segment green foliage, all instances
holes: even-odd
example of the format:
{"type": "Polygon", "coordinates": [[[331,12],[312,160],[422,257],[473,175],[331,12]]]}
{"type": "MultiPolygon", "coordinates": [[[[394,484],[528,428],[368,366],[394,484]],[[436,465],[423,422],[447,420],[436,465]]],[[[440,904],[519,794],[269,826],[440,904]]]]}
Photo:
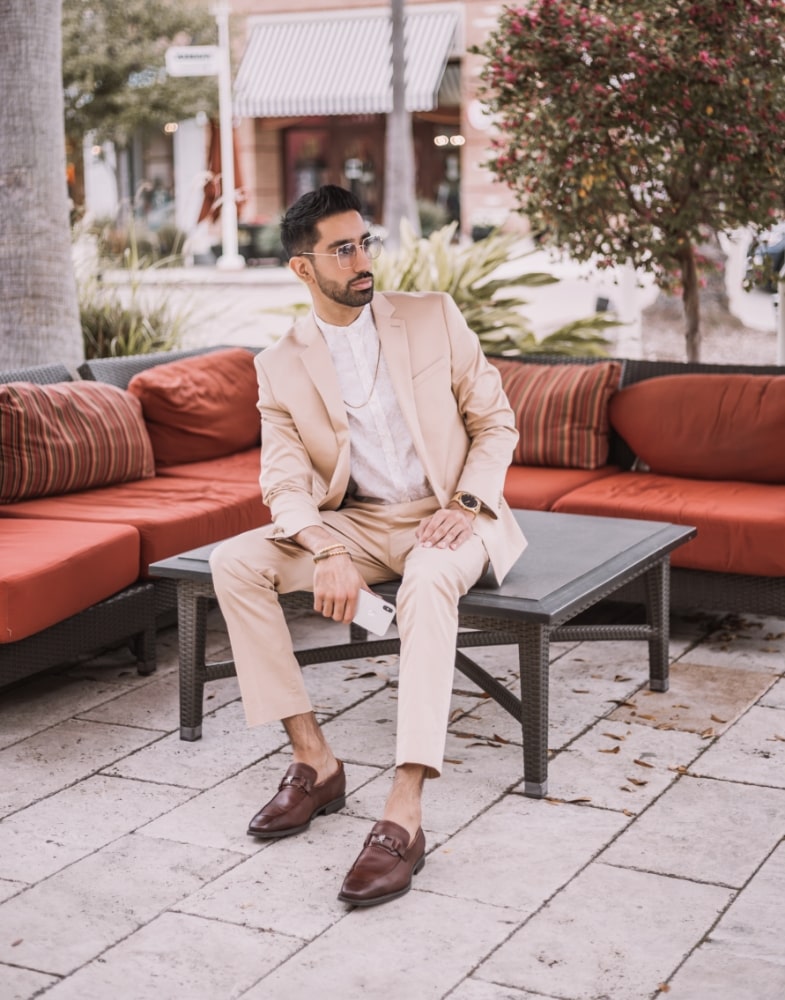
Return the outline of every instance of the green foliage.
{"type": "Polygon", "coordinates": [[[173,224],[164,224],[154,231],[139,223],[124,224],[105,219],[95,221],[88,230],[96,237],[99,257],[104,266],[137,268],[153,265],[160,267],[182,265],[182,252],[187,235],[173,224]]]}
{"type": "Polygon", "coordinates": [[[695,249],[709,232],[729,231],[743,225],[765,226],[785,205],[785,5],[779,0],[533,0],[525,5],[504,8],[497,28],[476,51],[485,57],[482,95],[498,126],[489,167],[515,192],[520,208],[550,240],[579,260],[595,259],[602,267],[627,263],[652,273],[662,288],[681,281],[689,326],[698,324],[695,249]]]}
{"type": "Polygon", "coordinates": [[[188,311],[174,309],[165,299],[153,301],[143,295],[143,280],[146,269],[168,265],[169,261],[165,258],[153,265],[141,257],[133,229],[130,229],[131,239],[123,257],[128,279],[123,285],[115,287],[104,283],[99,270],[83,267],[77,277],[80,317],[86,359],[141,354],[175,349],[180,345],[186,325],[190,317],[188,311]]]}
{"type": "Polygon", "coordinates": [[[396,254],[383,254],[374,266],[375,283],[378,290],[421,291],[444,291],[452,296],[470,327],[479,337],[484,351],[490,354],[553,353],[575,355],[601,355],[606,353],[607,341],[600,332],[616,323],[603,315],[595,315],[563,327],[542,340],[536,340],[523,311],[528,301],[517,293],[518,288],[545,286],[559,280],[547,272],[525,272],[521,267],[532,251],[521,249],[519,236],[495,231],[481,240],[462,246],[454,242],[456,222],[435,232],[427,238],[417,238],[405,221],[401,228],[401,248],[396,254]]]}
{"type": "Polygon", "coordinates": [[[110,139],[123,146],[134,131],[146,127],[160,129],[166,122],[192,117],[198,112],[214,113],[217,103],[217,85],[214,77],[194,78],[169,78],[164,70],[165,50],[172,44],[214,44],[216,40],[215,20],[205,10],[179,0],[63,0],[63,79],[66,134],[78,142],[84,133],[94,130],[98,141],[110,139]]]}

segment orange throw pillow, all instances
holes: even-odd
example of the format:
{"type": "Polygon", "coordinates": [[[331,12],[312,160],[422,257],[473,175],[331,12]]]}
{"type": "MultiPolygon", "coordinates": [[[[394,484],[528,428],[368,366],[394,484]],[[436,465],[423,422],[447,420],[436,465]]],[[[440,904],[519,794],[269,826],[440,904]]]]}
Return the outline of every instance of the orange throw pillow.
{"type": "Polygon", "coordinates": [[[659,376],[630,385],[615,395],[609,410],[612,425],[633,451],[654,473],[691,478],[767,483],[785,483],[785,376],[709,373],[659,376]]]}
{"type": "Polygon", "coordinates": [[[136,374],[129,382],[128,391],[140,399],[157,464],[165,466],[212,459],[251,448],[260,443],[261,418],[256,407],[258,392],[253,353],[243,348],[230,348],[159,365],[136,374]]]}

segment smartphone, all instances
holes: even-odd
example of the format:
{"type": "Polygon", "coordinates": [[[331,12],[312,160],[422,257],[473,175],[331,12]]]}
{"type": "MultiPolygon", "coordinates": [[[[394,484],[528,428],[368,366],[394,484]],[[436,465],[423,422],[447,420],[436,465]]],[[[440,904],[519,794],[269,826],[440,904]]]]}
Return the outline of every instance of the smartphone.
{"type": "Polygon", "coordinates": [[[383,636],[387,631],[395,614],[395,606],[387,600],[365,590],[359,590],[356,612],[352,622],[379,636],[383,636]]]}

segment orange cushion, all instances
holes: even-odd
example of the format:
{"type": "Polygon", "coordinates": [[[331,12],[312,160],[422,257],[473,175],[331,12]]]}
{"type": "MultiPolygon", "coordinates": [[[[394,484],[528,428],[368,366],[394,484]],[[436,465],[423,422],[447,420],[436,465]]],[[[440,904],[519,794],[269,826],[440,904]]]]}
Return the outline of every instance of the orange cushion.
{"type": "Polygon", "coordinates": [[[172,477],[156,477],[148,480],[50,498],[32,500],[4,507],[2,514],[11,517],[128,524],[137,528],[142,542],[137,575],[145,575],[151,562],[269,523],[269,511],[262,502],[258,483],[219,482],[197,479],[189,480],[172,477]]]}
{"type": "Polygon", "coordinates": [[[685,374],[652,378],[624,388],[613,397],[609,410],[611,423],[632,449],[653,471],[661,474],[696,478],[785,484],[785,376],[730,374],[685,374]]]}
{"type": "Polygon", "coordinates": [[[625,517],[696,526],[697,537],[675,550],[671,557],[674,565],[696,569],[765,576],[785,576],[785,486],[727,481],[692,480],[646,473],[624,472],[583,486],[563,497],[554,504],[553,510],[570,513],[625,517]]]}
{"type": "Polygon", "coordinates": [[[152,367],[135,375],[129,382],[128,391],[140,399],[158,465],[170,465],[210,459],[248,449],[260,442],[261,419],[257,407],[258,392],[253,353],[242,348],[229,348],[152,367]]]}
{"type": "Polygon", "coordinates": [[[550,468],[529,466],[511,465],[507,471],[504,489],[504,496],[510,506],[514,508],[540,510],[549,510],[555,501],[565,494],[588,482],[613,474],[620,470],[615,466],[607,466],[594,470],[550,468]]]}
{"type": "Polygon", "coordinates": [[[224,482],[232,482],[255,483],[260,492],[259,482],[261,459],[260,449],[258,446],[251,449],[206,461],[199,461],[179,465],[161,466],[158,471],[160,476],[194,479],[214,479],[224,482]]]}
{"type": "Polygon", "coordinates": [[[153,453],[138,400],[114,386],[92,382],[57,383],[45,385],[17,382],[0,385],[0,502],[4,503],[145,478],[154,475],[153,453]]]}
{"type": "Polygon", "coordinates": [[[491,358],[491,362],[499,369],[504,390],[515,413],[520,437],[512,462],[522,465],[594,469],[607,463],[609,447],[608,401],[619,385],[622,364],[612,361],[589,364],[536,364],[491,358]]]}
{"type": "Polygon", "coordinates": [[[0,581],[0,643],[18,641],[55,624],[122,590],[136,581],[139,567],[139,534],[133,527],[115,524],[76,524],[72,522],[0,518],[0,563],[2,570],[0,581]]]}

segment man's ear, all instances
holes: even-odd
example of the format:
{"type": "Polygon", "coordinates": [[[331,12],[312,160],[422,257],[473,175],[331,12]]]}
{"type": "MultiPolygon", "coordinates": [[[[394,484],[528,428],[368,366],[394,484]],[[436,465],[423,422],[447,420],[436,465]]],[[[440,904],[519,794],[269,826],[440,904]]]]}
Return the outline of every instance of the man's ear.
{"type": "Polygon", "coordinates": [[[289,261],[289,267],[298,279],[307,284],[314,282],[313,275],[307,258],[300,256],[292,256],[289,261]]]}

